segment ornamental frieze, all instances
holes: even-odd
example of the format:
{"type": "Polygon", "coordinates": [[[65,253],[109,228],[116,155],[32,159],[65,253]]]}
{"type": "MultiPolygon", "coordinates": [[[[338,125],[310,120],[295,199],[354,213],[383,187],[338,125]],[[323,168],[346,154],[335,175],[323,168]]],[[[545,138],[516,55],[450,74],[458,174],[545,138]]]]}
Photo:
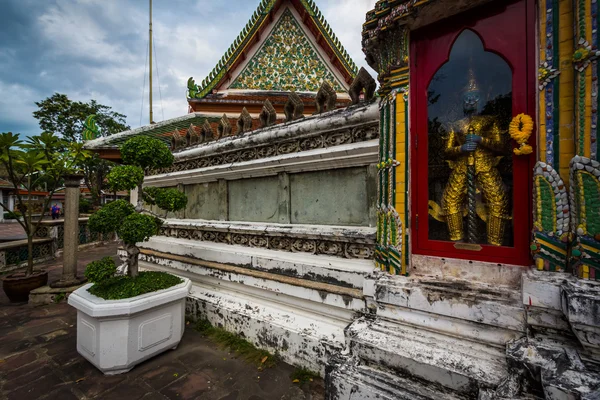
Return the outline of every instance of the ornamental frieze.
{"type": "Polygon", "coordinates": [[[288,236],[261,234],[256,234],[225,232],[217,232],[197,229],[162,227],[159,232],[160,236],[192,240],[227,244],[299,253],[316,254],[326,255],[351,259],[371,259],[374,254],[375,243],[370,241],[369,243],[347,242],[323,239],[301,238],[292,235],[288,236]]]}
{"type": "Polygon", "coordinates": [[[184,171],[239,162],[243,162],[262,159],[279,155],[291,154],[303,151],[312,150],[368,141],[379,138],[378,123],[374,123],[349,129],[336,130],[310,137],[304,137],[293,140],[280,143],[251,148],[246,148],[231,152],[201,157],[193,159],[177,162],[172,167],[150,172],[153,175],[184,171]]]}

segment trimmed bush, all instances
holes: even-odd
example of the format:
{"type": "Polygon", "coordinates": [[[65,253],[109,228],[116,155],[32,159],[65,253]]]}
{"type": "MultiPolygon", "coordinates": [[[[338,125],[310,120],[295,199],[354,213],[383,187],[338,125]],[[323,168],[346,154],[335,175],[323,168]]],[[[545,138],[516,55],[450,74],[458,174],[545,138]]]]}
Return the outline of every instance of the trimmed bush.
{"type": "Polygon", "coordinates": [[[170,188],[146,187],[143,191],[144,201],[151,205],[155,205],[164,210],[173,212],[185,208],[188,200],[186,194],[176,189],[170,188]]]}
{"type": "Polygon", "coordinates": [[[123,165],[114,167],[107,176],[108,184],[112,191],[131,190],[135,189],[144,179],[144,172],[141,167],[133,165],[123,165]]]}
{"type": "Polygon", "coordinates": [[[136,136],[126,141],[120,148],[121,153],[124,164],[138,166],[144,169],[152,169],[163,168],[171,166],[174,161],[174,157],[166,144],[162,141],[158,139],[146,136],[136,136]]]}
{"type": "Polygon", "coordinates": [[[140,272],[138,276],[134,278],[129,276],[116,276],[95,284],[88,290],[91,294],[107,300],[116,300],[125,299],[169,288],[183,282],[180,278],[164,272],[147,271],[145,272],[140,272]]]}
{"type": "Polygon", "coordinates": [[[88,264],[86,267],[84,274],[88,281],[96,284],[114,277],[117,271],[116,265],[114,261],[111,257],[105,257],[100,260],[94,261],[88,264]]]}
{"type": "Polygon", "coordinates": [[[157,219],[152,216],[143,214],[133,213],[122,220],[117,230],[117,234],[125,243],[133,245],[137,243],[147,241],[152,236],[157,235],[159,226],[157,219]]]}
{"type": "Polygon", "coordinates": [[[87,214],[88,213],[92,210],[93,206],[92,202],[89,200],[83,197],[80,197],[79,208],[79,212],[83,214],[87,214]]]}
{"type": "Polygon", "coordinates": [[[121,225],[126,217],[135,213],[135,209],[133,205],[124,200],[117,200],[107,204],[99,210],[90,216],[88,224],[90,230],[103,234],[110,234],[116,231],[121,225]]]}
{"type": "Polygon", "coordinates": [[[18,212],[13,212],[9,211],[5,213],[4,214],[4,218],[8,220],[17,219],[21,218],[22,216],[22,214],[18,212]]]}

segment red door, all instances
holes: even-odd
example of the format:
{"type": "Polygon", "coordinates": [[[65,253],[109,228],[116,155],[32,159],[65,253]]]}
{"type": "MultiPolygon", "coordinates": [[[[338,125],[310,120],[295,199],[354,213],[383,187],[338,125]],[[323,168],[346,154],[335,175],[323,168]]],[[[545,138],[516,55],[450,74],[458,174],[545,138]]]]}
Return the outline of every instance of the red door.
{"type": "MultiPolygon", "coordinates": [[[[513,154],[514,143],[507,131],[512,117],[520,113],[535,116],[535,17],[533,0],[522,0],[514,3],[496,2],[414,32],[411,36],[411,110],[412,252],[418,254],[522,265],[530,265],[529,247],[531,227],[531,173],[535,155],[519,156],[513,154]]],[[[535,134],[529,140],[534,146],[535,134]]]]}

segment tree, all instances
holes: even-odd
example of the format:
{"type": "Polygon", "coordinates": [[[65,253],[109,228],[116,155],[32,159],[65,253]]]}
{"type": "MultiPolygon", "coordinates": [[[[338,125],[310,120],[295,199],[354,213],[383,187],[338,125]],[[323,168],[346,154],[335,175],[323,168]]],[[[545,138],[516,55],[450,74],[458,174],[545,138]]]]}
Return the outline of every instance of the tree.
{"type": "Polygon", "coordinates": [[[148,170],[168,167],[173,164],[174,158],[167,145],[158,139],[140,136],[127,140],[120,149],[124,165],[114,167],[106,178],[112,190],[138,190],[138,204],[134,206],[123,200],[117,200],[106,205],[90,217],[89,226],[91,230],[104,234],[115,232],[123,241],[128,254],[127,263],[129,276],[134,277],[138,276],[138,263],[139,249],[136,244],[147,240],[152,236],[156,235],[163,222],[158,215],[144,208],[144,202],[150,205],[154,205],[168,213],[178,211],[186,207],[187,203],[187,198],[185,194],[175,189],[148,187],[143,188],[144,172],[148,170]]]}
{"type": "MultiPolygon", "coordinates": [[[[86,128],[85,124],[88,117],[94,114],[99,136],[107,136],[131,129],[126,123],[126,116],[117,112],[113,111],[111,107],[100,104],[93,99],[87,103],[71,100],[64,94],[57,93],[35,104],[40,108],[32,114],[39,122],[40,128],[44,131],[59,135],[68,142],[81,142],[83,133],[86,128]]],[[[111,163],[95,154],[91,157],[87,158],[81,166],[85,183],[92,195],[92,203],[97,206],[100,204],[101,191],[105,188],[105,175],[110,171],[111,163]]]]}
{"type": "MultiPolygon", "coordinates": [[[[81,143],[68,143],[54,134],[45,132],[38,136],[30,137],[26,142],[20,141],[20,135],[9,132],[0,134],[0,163],[5,169],[16,194],[16,208],[22,215],[22,219],[16,219],[23,228],[28,240],[28,261],[26,275],[31,275],[33,271],[33,238],[48,210],[49,204],[55,191],[61,187],[63,182],[62,177],[67,174],[73,174],[79,172],[78,165],[91,156],[89,152],[85,151],[81,143]],[[48,195],[42,203],[40,215],[36,217],[32,201],[32,192],[42,187],[46,188],[48,195]],[[26,196],[20,195],[22,190],[27,192],[26,196]]],[[[0,203],[3,209],[10,211],[4,204],[0,203]]]]}
{"type": "Polygon", "coordinates": [[[100,104],[93,100],[87,103],[71,100],[64,94],[55,93],[55,94],[39,102],[35,103],[39,109],[33,112],[33,116],[38,120],[42,131],[49,132],[59,135],[66,140],[70,142],[80,142],[85,128],[85,121],[91,115],[96,115],[96,123],[99,129],[99,134],[104,137],[130,129],[126,122],[126,116],[117,112],[113,111],[111,107],[100,104]]]}

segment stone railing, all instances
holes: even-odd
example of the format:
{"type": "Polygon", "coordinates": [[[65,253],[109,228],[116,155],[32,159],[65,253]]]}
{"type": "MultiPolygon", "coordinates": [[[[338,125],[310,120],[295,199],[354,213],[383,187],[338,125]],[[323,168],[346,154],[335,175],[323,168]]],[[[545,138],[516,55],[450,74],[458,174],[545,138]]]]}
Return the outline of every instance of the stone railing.
{"type": "MultiPolygon", "coordinates": [[[[36,238],[49,238],[53,240],[54,244],[54,253],[60,253],[64,247],[64,220],[58,220],[42,221],[41,225],[36,234],[36,238]]],[[[102,235],[90,231],[87,225],[89,218],[79,218],[79,245],[95,244],[99,242],[114,240],[114,235],[102,235]]]]}
{"type": "MultiPolygon", "coordinates": [[[[0,243],[0,273],[7,272],[17,269],[26,265],[28,258],[28,240],[18,240],[4,243],[0,243]]],[[[43,238],[41,239],[34,239],[33,246],[33,255],[34,263],[39,263],[47,261],[55,257],[53,250],[53,240],[50,238],[43,238]]]]}
{"type": "MultiPolygon", "coordinates": [[[[64,246],[64,219],[56,220],[42,221],[34,239],[34,263],[41,263],[57,257],[62,253],[64,246]]],[[[5,243],[0,243],[0,273],[11,271],[27,264],[28,254],[27,240],[19,240],[5,243]]],[[[88,218],[79,218],[79,246],[92,246],[104,242],[115,240],[114,234],[110,235],[102,235],[90,231],[88,227],[88,218]]]]}

